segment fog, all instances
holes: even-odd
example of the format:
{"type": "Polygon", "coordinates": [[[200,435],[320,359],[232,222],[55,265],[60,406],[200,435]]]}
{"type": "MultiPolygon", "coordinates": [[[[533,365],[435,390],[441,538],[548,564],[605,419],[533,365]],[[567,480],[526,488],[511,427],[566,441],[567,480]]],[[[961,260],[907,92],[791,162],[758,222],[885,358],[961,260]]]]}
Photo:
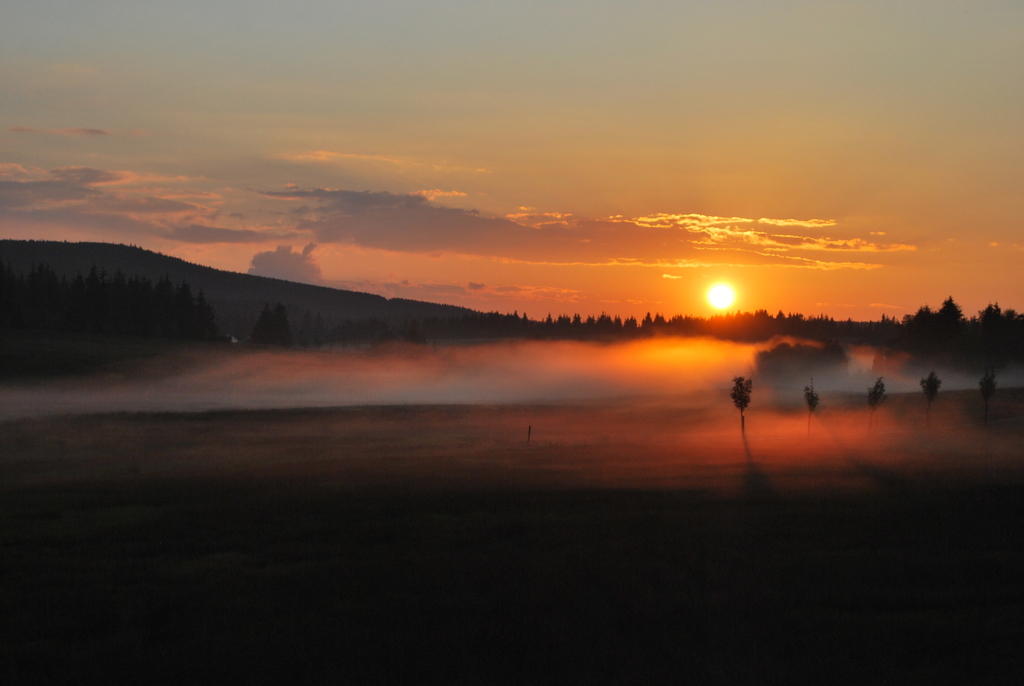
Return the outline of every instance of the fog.
{"type": "MultiPolygon", "coordinates": [[[[398,346],[367,350],[275,351],[236,347],[207,354],[183,353],[86,377],[5,385],[0,394],[0,419],[105,412],[183,412],[208,410],[421,404],[525,404],[597,401],[624,398],[683,398],[697,406],[713,398],[718,402],[736,374],[755,377],[754,402],[784,407],[802,404],[802,389],[813,375],[816,389],[826,401],[835,394],[865,392],[877,376],[884,376],[889,392],[919,391],[917,375],[894,368],[877,369],[874,349],[851,348],[849,365],[828,369],[802,369],[783,378],[759,376],[755,356],[780,342],[752,345],[702,338],[657,338],[624,343],[604,344],[573,342],[511,342],[458,346],[398,346]]],[[[943,379],[942,391],[978,387],[972,375],[937,370],[943,379]]],[[[1010,381],[1001,376],[1002,387],[1010,381]]]]}

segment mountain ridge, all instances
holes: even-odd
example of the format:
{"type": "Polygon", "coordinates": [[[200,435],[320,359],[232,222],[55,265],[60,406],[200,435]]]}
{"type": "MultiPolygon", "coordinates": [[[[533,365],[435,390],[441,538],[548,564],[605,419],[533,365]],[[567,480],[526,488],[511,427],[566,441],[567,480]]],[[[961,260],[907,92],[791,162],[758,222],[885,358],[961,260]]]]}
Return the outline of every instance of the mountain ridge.
{"type": "Polygon", "coordinates": [[[46,264],[60,275],[72,278],[79,272],[86,276],[93,266],[111,275],[119,270],[127,276],[139,276],[155,281],[167,275],[175,283],[186,281],[194,291],[201,290],[216,312],[216,324],[222,332],[240,337],[247,336],[264,305],[281,302],[295,321],[307,312],[313,316],[320,315],[325,325],[330,327],[350,319],[354,321],[374,318],[391,323],[434,317],[455,317],[476,311],[464,307],[399,298],[389,299],[379,295],[222,270],[189,262],[182,259],[132,245],[98,242],[73,242],[0,239],[0,260],[17,272],[27,273],[33,265],[46,264]]]}

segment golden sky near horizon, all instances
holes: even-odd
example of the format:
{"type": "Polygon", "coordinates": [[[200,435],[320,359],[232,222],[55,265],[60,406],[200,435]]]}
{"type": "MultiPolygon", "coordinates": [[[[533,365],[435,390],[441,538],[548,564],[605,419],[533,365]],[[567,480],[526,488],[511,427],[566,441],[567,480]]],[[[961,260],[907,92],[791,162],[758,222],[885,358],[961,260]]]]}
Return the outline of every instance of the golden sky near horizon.
{"type": "Polygon", "coordinates": [[[1018,2],[398,2],[98,2],[39,1],[0,8],[0,237],[132,243],[215,267],[484,309],[527,313],[708,314],[705,290],[720,280],[736,287],[738,308],[876,319],[955,297],[969,315],[991,301],[1024,310],[1024,88],[1024,5],[1018,2]]]}

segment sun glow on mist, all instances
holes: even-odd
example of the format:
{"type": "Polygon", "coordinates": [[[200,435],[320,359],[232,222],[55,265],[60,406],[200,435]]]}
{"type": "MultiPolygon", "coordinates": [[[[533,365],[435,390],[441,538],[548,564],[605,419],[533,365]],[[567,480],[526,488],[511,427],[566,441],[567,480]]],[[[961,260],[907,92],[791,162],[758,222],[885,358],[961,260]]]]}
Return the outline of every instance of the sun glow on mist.
{"type": "Polygon", "coordinates": [[[725,309],[732,305],[735,300],[735,292],[732,287],[727,284],[721,283],[713,285],[707,292],[707,298],[709,303],[717,309],[725,309]]]}

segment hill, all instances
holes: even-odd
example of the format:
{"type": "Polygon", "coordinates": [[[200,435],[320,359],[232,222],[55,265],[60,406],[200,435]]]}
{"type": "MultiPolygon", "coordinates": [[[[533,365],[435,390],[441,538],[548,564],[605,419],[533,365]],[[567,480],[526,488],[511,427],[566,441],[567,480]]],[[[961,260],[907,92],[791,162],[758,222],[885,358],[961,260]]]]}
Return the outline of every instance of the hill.
{"type": "Polygon", "coordinates": [[[72,278],[78,273],[87,274],[93,266],[112,274],[118,270],[129,276],[136,275],[155,281],[167,275],[175,283],[186,281],[194,291],[202,290],[216,312],[216,323],[220,331],[242,337],[249,335],[265,303],[282,302],[295,322],[307,312],[321,316],[325,326],[329,328],[348,319],[359,320],[374,318],[394,324],[414,319],[455,317],[474,312],[468,308],[397,298],[389,299],[381,296],[215,269],[133,246],[95,242],[75,242],[0,240],[0,260],[17,271],[27,272],[33,264],[46,264],[59,274],[72,278]]]}

